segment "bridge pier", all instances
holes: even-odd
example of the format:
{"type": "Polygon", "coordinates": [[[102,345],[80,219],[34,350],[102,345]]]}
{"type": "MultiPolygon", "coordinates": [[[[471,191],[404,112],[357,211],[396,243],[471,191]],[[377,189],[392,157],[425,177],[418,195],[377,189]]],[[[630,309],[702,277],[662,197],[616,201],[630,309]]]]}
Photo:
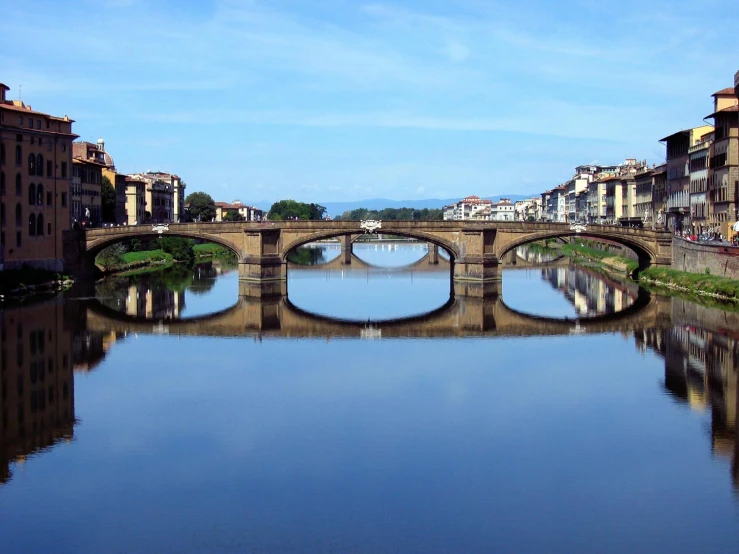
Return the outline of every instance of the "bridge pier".
{"type": "Polygon", "coordinates": [[[239,261],[240,296],[256,297],[283,296],[287,294],[287,263],[280,254],[280,230],[264,230],[259,232],[245,232],[245,254],[239,261]]]}
{"type": "Polygon", "coordinates": [[[429,264],[436,265],[439,263],[439,249],[438,245],[432,243],[428,243],[428,258],[429,264]]]}
{"type": "Polygon", "coordinates": [[[340,237],[341,247],[341,265],[351,265],[353,239],[352,235],[345,235],[340,237]]]}

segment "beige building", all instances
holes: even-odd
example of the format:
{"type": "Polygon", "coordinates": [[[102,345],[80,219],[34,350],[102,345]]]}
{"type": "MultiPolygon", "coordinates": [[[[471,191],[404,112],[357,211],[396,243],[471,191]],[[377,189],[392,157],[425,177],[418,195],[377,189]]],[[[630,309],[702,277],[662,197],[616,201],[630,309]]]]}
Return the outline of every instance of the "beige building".
{"type": "Polygon", "coordinates": [[[130,176],[125,176],[125,190],[126,198],[125,203],[126,225],[144,224],[146,217],[146,192],[147,182],[130,176]]]}
{"type": "Polygon", "coordinates": [[[666,144],[666,167],[667,171],[666,190],[667,199],[666,204],[667,224],[670,229],[677,232],[687,230],[690,225],[690,184],[689,161],[689,149],[697,144],[703,136],[712,131],[713,127],[708,125],[678,131],[660,140],[666,144]]]}
{"type": "Polygon", "coordinates": [[[625,226],[642,225],[642,217],[639,217],[636,210],[636,185],[635,174],[628,174],[621,177],[621,215],[618,220],[620,224],[625,226]]]}
{"type": "Polygon", "coordinates": [[[706,194],[710,208],[708,223],[714,230],[726,236],[730,236],[730,227],[737,219],[737,199],[739,183],[739,128],[737,98],[733,88],[726,88],[714,94],[714,112],[705,118],[712,118],[715,126],[713,148],[710,159],[710,167],[708,171],[708,182],[706,194]]]}
{"type": "Polygon", "coordinates": [[[235,200],[231,203],[221,202],[215,202],[216,215],[214,220],[218,222],[224,221],[228,213],[238,213],[243,221],[261,221],[264,216],[263,210],[255,207],[246,205],[239,200],[235,200]]]}
{"type": "MultiPolygon", "coordinates": [[[[184,221],[185,213],[184,199],[186,186],[179,176],[163,172],[149,172],[140,174],[130,175],[131,179],[145,183],[145,198],[146,206],[144,219],[135,219],[139,222],[170,223],[184,221]]],[[[130,213],[127,219],[131,220],[130,213]]],[[[130,196],[129,190],[126,196],[130,196]]]]}
{"type": "Polygon", "coordinates": [[[22,102],[7,99],[8,87],[0,83],[0,265],[6,269],[19,268],[24,264],[56,271],[62,271],[62,231],[69,228],[70,189],[72,178],[72,142],[78,136],[72,133],[73,120],[67,117],[56,117],[35,110],[22,102]]]}
{"type": "MultiPolygon", "coordinates": [[[[84,160],[95,164],[101,167],[103,178],[107,178],[114,188],[116,194],[115,211],[111,214],[101,213],[101,220],[110,223],[123,224],[126,220],[126,191],[125,176],[117,174],[113,159],[105,149],[105,141],[101,138],[95,144],[82,141],[74,143],[73,155],[76,160],[84,160]]],[[[73,192],[72,220],[82,221],[75,208],[73,192]]],[[[81,214],[84,216],[84,207],[81,214]]],[[[102,180],[101,182],[101,193],[102,191],[102,180]]]]}
{"type": "Polygon", "coordinates": [[[73,162],[73,174],[71,192],[71,211],[70,215],[73,228],[77,225],[85,227],[99,227],[102,222],[102,213],[101,194],[103,165],[95,161],[91,161],[74,157],[73,162]]]}
{"type": "Polygon", "coordinates": [[[689,173],[690,177],[689,194],[691,226],[693,234],[699,234],[708,229],[709,217],[709,205],[706,195],[711,153],[713,149],[714,132],[706,133],[695,145],[689,147],[689,173]]]}

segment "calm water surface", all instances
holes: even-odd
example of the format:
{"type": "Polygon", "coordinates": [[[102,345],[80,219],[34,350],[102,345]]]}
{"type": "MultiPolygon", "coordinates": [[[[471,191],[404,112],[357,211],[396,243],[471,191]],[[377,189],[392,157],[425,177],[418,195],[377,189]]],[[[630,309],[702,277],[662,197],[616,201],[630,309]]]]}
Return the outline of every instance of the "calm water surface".
{"type": "Polygon", "coordinates": [[[449,263],[429,264],[424,245],[355,245],[351,267],[336,265],[341,250],[330,244],[298,256],[304,266],[289,266],[288,301],[239,301],[237,271],[225,261],[158,275],[110,279],[56,302],[0,310],[2,357],[0,452],[0,552],[718,552],[738,552],[739,530],[736,369],[739,358],[739,316],[678,300],[652,297],[646,304],[638,289],[557,260],[532,260],[523,255],[504,271],[502,296],[484,302],[450,298],[449,263]]]}

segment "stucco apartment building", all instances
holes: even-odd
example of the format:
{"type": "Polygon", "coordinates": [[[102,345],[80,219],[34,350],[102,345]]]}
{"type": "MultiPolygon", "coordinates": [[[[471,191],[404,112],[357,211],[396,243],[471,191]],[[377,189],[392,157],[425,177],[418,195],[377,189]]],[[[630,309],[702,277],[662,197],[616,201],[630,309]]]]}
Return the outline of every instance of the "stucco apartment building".
{"type": "Polygon", "coordinates": [[[689,129],[682,130],[660,139],[666,145],[666,167],[667,171],[666,190],[667,199],[666,204],[667,223],[669,228],[674,231],[685,231],[690,225],[690,188],[689,149],[699,143],[702,137],[713,130],[713,126],[705,125],[689,129]]]}
{"type": "Polygon", "coordinates": [[[240,200],[235,200],[231,203],[221,202],[215,202],[216,215],[215,216],[215,221],[224,221],[228,213],[238,213],[241,217],[243,221],[261,221],[264,216],[263,210],[255,207],[244,204],[240,200]]]}
{"type": "Polygon", "coordinates": [[[443,216],[443,220],[460,220],[479,219],[484,220],[489,218],[492,201],[484,199],[474,195],[466,197],[454,204],[447,205],[442,208],[443,216]]]}
{"type": "Polygon", "coordinates": [[[25,265],[57,271],[63,270],[62,231],[68,229],[70,223],[69,198],[72,176],[72,143],[77,137],[72,131],[73,120],[66,116],[58,117],[34,110],[19,100],[7,99],[9,88],[0,82],[0,264],[6,269],[16,269],[25,265]]]}
{"type": "MultiPolygon", "coordinates": [[[[73,153],[76,165],[77,160],[86,161],[101,169],[101,178],[107,178],[115,189],[116,198],[114,214],[101,214],[101,220],[110,223],[122,224],[126,222],[126,184],[125,175],[118,174],[112,157],[106,150],[104,141],[101,137],[95,144],[83,141],[75,142],[73,153]]],[[[73,181],[72,218],[81,221],[80,217],[76,215],[75,202],[74,187],[78,184],[73,181]]],[[[87,183],[93,186],[89,188],[97,187],[96,183],[87,183]]],[[[85,185],[80,178],[80,185],[85,185]]],[[[89,170],[93,170],[92,166],[87,168],[89,170]]],[[[83,217],[85,212],[83,207],[82,212],[83,217]]]]}
{"type": "Polygon", "coordinates": [[[714,111],[704,119],[713,119],[715,130],[709,165],[707,190],[706,192],[711,209],[708,219],[710,225],[725,236],[729,236],[730,223],[737,221],[737,200],[739,184],[739,111],[737,105],[737,98],[733,88],[727,88],[713,94],[714,104],[714,111]]]}

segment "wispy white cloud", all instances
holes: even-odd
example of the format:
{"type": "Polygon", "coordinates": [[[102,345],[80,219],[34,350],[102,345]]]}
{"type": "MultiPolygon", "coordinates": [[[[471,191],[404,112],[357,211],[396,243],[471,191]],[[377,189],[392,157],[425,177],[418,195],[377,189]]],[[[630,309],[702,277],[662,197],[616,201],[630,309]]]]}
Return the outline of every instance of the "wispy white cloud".
{"type": "Polygon", "coordinates": [[[537,182],[567,177],[551,175],[593,158],[616,161],[627,151],[637,157],[660,156],[657,138],[676,128],[700,122],[710,103],[710,93],[731,83],[735,61],[715,53],[731,51],[739,41],[728,29],[739,28],[739,19],[730,0],[654,2],[567,0],[555,3],[542,0],[432,2],[413,0],[360,4],[339,1],[331,4],[229,0],[179,4],[176,11],[138,0],[68,3],[39,0],[34,19],[17,3],[5,8],[0,39],[0,79],[14,87],[23,83],[23,97],[37,108],[74,117],[80,135],[105,136],[109,145],[120,144],[116,161],[127,167],[168,163],[203,180],[203,186],[226,181],[228,169],[206,160],[222,157],[225,146],[231,156],[264,164],[293,159],[311,173],[298,179],[283,167],[273,171],[265,165],[248,165],[249,181],[287,190],[309,182],[319,192],[360,191],[383,179],[410,192],[449,190],[447,182],[423,169],[432,166],[449,181],[454,170],[471,183],[492,183],[491,168],[502,167],[504,175],[518,174],[525,159],[527,178],[537,182]],[[373,148],[378,157],[360,173],[351,168],[373,148]],[[723,15],[723,26],[705,25],[706,10],[723,15]],[[407,164],[392,157],[390,145],[414,159],[407,164]],[[486,164],[483,149],[491,156],[507,151],[493,166],[486,164]],[[459,152],[477,151],[472,169],[459,152]],[[75,29],[84,29],[84,40],[68,40],[75,29]],[[309,156],[317,154],[334,153],[320,164],[309,156]]]}

